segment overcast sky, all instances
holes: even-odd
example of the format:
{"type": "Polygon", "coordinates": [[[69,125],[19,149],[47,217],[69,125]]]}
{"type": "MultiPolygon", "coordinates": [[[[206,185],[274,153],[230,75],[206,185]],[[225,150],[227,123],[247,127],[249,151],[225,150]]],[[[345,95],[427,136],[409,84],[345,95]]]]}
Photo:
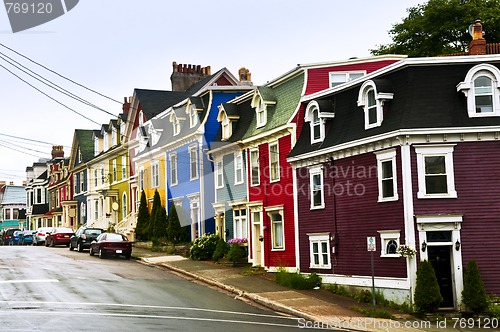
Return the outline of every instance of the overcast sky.
{"type": "Polygon", "coordinates": [[[12,33],[6,11],[0,8],[0,56],[1,107],[0,146],[0,180],[13,181],[18,185],[25,177],[25,169],[42,157],[49,157],[52,144],[65,146],[65,156],[69,156],[75,129],[99,129],[101,123],[108,123],[112,116],[121,112],[121,102],[124,97],[132,95],[134,88],[166,90],[171,89],[172,62],[210,66],[214,72],[226,66],[236,77],[239,67],[246,67],[251,71],[254,84],[261,85],[292,69],[298,64],[345,60],[351,57],[367,57],[371,48],[391,42],[388,32],[393,24],[401,22],[407,15],[407,8],[427,2],[415,0],[352,0],[348,1],[328,0],[257,0],[249,1],[221,0],[214,1],[198,0],[169,1],[161,0],[81,0],[71,11],[52,21],[23,32],[12,33]],[[106,112],[85,105],[51,89],[16,69],[6,62],[5,56],[12,58],[31,70],[106,112]],[[111,101],[65,80],[20,56],[3,46],[9,48],[80,84],[115,100],[111,101]],[[1,67],[7,68],[57,101],[52,100],[1,67]]]}

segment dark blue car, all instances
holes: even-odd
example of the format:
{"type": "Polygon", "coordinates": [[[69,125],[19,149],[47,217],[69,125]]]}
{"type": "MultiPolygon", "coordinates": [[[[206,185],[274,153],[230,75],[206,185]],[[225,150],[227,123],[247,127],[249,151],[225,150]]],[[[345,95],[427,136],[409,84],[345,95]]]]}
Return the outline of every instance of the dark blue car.
{"type": "Polygon", "coordinates": [[[18,245],[19,243],[20,234],[24,232],[20,230],[13,232],[9,239],[9,245],[18,245]]]}

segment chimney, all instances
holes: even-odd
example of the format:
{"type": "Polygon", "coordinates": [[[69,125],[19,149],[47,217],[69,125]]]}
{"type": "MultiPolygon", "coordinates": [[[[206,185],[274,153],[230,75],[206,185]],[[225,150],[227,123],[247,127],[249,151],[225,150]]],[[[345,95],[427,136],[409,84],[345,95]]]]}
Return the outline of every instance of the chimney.
{"type": "Polygon", "coordinates": [[[210,75],[210,66],[204,67],[199,66],[201,65],[183,64],[178,64],[175,60],[172,64],[173,70],[171,77],[172,91],[185,91],[195,84],[201,80],[206,76],[210,75]]]}
{"type": "Polygon", "coordinates": [[[14,181],[10,181],[9,185],[10,184],[12,187],[14,185],[14,181]]]}
{"type": "Polygon", "coordinates": [[[51,151],[52,157],[52,159],[60,158],[64,158],[64,152],[63,147],[62,145],[52,146],[52,153],[51,151]]]}
{"type": "Polygon", "coordinates": [[[469,31],[472,37],[472,40],[469,45],[469,55],[485,55],[486,53],[486,41],[483,37],[483,33],[481,20],[477,19],[470,27],[470,31],[469,31]]]}
{"type": "Polygon", "coordinates": [[[27,183],[27,181],[25,180],[22,181],[22,186],[25,187],[26,187],[27,183]]]}
{"type": "Polygon", "coordinates": [[[130,108],[130,100],[131,98],[124,97],[124,101],[122,107],[123,114],[128,115],[130,108]]]}
{"type": "Polygon", "coordinates": [[[247,68],[243,67],[241,68],[240,68],[238,72],[239,80],[241,85],[245,85],[252,86],[253,84],[251,81],[251,74],[249,70],[247,68]]]}

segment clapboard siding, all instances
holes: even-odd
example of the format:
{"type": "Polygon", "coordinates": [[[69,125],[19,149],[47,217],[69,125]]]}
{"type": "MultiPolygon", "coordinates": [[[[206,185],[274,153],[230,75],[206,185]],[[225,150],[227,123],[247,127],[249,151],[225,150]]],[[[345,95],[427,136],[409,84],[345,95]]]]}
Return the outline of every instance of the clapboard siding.
{"type": "Polygon", "coordinates": [[[416,162],[416,154],[412,153],[412,170],[415,214],[463,214],[461,233],[463,267],[472,259],[477,260],[487,292],[500,294],[500,263],[498,259],[498,252],[500,252],[500,205],[499,189],[500,185],[500,142],[496,141],[460,142],[454,148],[453,159],[455,182],[458,199],[417,199],[416,194],[418,190],[418,176],[416,162]]]}

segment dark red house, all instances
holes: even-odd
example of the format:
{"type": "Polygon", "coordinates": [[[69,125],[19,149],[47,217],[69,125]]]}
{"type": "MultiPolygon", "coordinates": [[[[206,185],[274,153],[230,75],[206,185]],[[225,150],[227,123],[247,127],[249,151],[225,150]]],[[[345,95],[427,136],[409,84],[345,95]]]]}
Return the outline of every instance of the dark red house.
{"type": "Polygon", "coordinates": [[[388,298],[401,302],[411,303],[415,286],[417,263],[427,259],[433,264],[444,300],[442,306],[460,308],[463,285],[463,270],[469,260],[477,260],[488,293],[500,294],[500,229],[499,225],[500,149],[500,55],[488,54],[407,59],[366,75],[359,80],[301,98],[305,106],[304,126],[297,143],[287,159],[294,167],[297,186],[296,194],[300,257],[300,271],[320,273],[324,282],[370,288],[371,284],[371,268],[368,238],[375,238],[375,286],[388,298]],[[414,257],[402,257],[397,250],[403,243],[416,251],[414,257]]]}

